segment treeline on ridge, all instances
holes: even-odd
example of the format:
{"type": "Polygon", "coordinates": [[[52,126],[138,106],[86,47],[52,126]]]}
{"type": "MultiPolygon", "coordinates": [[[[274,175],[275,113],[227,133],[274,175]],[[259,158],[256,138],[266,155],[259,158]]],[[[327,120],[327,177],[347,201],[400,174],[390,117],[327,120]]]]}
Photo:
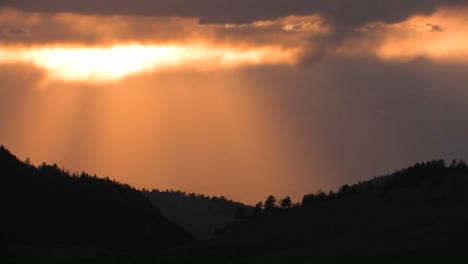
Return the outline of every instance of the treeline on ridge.
{"type": "Polygon", "coordinates": [[[343,199],[355,195],[373,192],[380,193],[382,198],[391,191],[400,190],[425,191],[429,191],[441,198],[445,198],[450,195],[462,195],[461,190],[457,190],[457,182],[463,179],[464,186],[468,186],[468,178],[461,175],[468,175],[468,166],[463,160],[454,160],[448,165],[443,159],[426,162],[418,163],[405,169],[399,170],[391,174],[375,177],[370,180],[351,185],[346,184],[340,187],[336,194],[332,189],[327,193],[319,189],[316,193],[307,194],[303,196],[301,203],[293,203],[289,197],[277,200],[273,195],[268,196],[264,202],[257,203],[252,214],[255,215],[298,207],[305,207],[336,199],[343,199]]]}
{"type": "Polygon", "coordinates": [[[99,178],[95,175],[70,173],[60,168],[56,164],[52,165],[43,164],[37,167],[26,162],[22,162],[1,145],[0,147],[0,178],[2,182],[0,194],[0,206],[2,213],[2,224],[0,228],[1,242],[13,247],[54,244],[63,245],[72,245],[101,248],[122,249],[148,247],[156,250],[175,246],[193,240],[192,236],[166,218],[137,190],[126,184],[122,184],[107,178],[99,178]]]}

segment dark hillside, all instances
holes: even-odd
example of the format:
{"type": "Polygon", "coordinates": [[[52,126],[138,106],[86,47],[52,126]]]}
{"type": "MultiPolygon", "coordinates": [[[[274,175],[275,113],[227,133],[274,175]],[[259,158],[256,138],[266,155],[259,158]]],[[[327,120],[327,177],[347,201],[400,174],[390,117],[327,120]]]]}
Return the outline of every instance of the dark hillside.
{"type": "Polygon", "coordinates": [[[234,222],[237,218],[242,217],[242,214],[247,215],[251,213],[252,207],[221,197],[210,197],[202,195],[197,195],[193,193],[189,194],[178,191],[164,191],[152,190],[151,192],[143,190],[143,194],[151,200],[154,205],[160,209],[163,215],[167,217],[193,234],[200,239],[206,239],[212,236],[215,231],[226,227],[234,222]]]}
{"type": "Polygon", "coordinates": [[[191,263],[197,258],[209,263],[311,263],[317,261],[321,263],[365,262],[376,263],[457,263],[468,260],[468,209],[468,168],[464,162],[455,162],[447,167],[442,160],[421,164],[366,182],[350,186],[344,185],[337,194],[326,194],[322,192],[305,196],[302,206],[289,209],[282,209],[275,207],[243,222],[237,222],[224,232],[210,240],[186,247],[167,251],[168,263],[191,263]]]}
{"type": "Polygon", "coordinates": [[[126,252],[147,250],[153,252],[192,241],[192,237],[183,230],[160,214],[159,210],[154,207],[149,200],[138,191],[127,185],[83,173],[79,175],[69,173],[55,165],[48,165],[44,164],[36,168],[26,162],[21,162],[1,145],[0,150],[0,209],[2,213],[0,232],[2,242],[12,255],[24,249],[31,250],[49,245],[56,247],[72,247],[82,249],[102,249],[108,251],[126,252]]]}

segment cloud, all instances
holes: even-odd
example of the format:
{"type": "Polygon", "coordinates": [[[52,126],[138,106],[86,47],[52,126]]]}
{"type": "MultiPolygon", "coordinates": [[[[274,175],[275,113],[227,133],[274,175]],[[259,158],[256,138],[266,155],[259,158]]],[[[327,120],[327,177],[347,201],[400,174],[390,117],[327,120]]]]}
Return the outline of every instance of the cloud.
{"type": "Polygon", "coordinates": [[[400,23],[389,24],[377,23],[369,24],[356,30],[355,34],[347,39],[345,44],[341,46],[338,52],[344,54],[351,54],[354,56],[369,54],[374,55],[384,60],[391,60],[395,61],[406,62],[421,58],[428,59],[440,63],[468,63],[468,47],[462,43],[468,43],[468,30],[466,26],[468,23],[468,8],[450,9],[440,9],[429,16],[414,16],[400,23]]]}
{"type": "Polygon", "coordinates": [[[280,43],[286,45],[301,45],[304,49],[303,54],[308,55],[303,61],[313,62],[329,50],[337,49],[353,32],[358,27],[376,22],[390,24],[403,21],[414,15],[430,14],[442,7],[454,7],[468,3],[468,0],[415,0],[411,1],[399,0],[337,0],[321,1],[299,0],[174,0],[137,1],[127,0],[91,0],[73,1],[51,0],[5,0],[3,6],[17,9],[35,14],[43,20],[43,27],[26,30],[18,25],[12,25],[31,34],[20,38],[2,34],[3,42],[18,40],[27,42],[31,39],[49,41],[56,39],[63,41],[71,40],[88,43],[108,41],[134,40],[151,42],[184,41],[191,41],[195,38],[211,39],[217,42],[260,44],[268,42],[280,43]],[[312,19],[289,21],[295,18],[308,18],[312,19]],[[315,33],[324,31],[328,31],[326,35],[315,33]]]}
{"type": "Polygon", "coordinates": [[[35,44],[68,43],[95,45],[111,45],[117,43],[132,42],[158,44],[164,44],[199,41],[210,42],[225,45],[281,45],[285,46],[300,45],[306,40],[312,37],[317,38],[326,37],[332,33],[333,29],[320,15],[290,16],[272,20],[257,21],[247,24],[223,24],[217,25],[199,24],[197,20],[193,18],[167,17],[112,16],[107,15],[87,15],[67,13],[52,14],[48,13],[34,13],[18,11],[13,9],[0,10],[0,32],[2,36],[0,43],[9,44],[35,44]]]}
{"type": "Polygon", "coordinates": [[[197,20],[192,18],[87,15],[66,13],[33,13],[20,11],[13,9],[0,10],[0,63],[30,63],[46,70],[62,79],[73,80],[115,80],[138,72],[166,68],[183,68],[202,69],[229,68],[236,66],[271,64],[309,64],[325,55],[325,49],[318,40],[327,38],[334,30],[319,15],[299,16],[290,16],[273,20],[258,21],[248,24],[237,25],[233,24],[215,25],[199,24],[197,20]],[[118,67],[121,63],[130,67],[118,67]]]}
{"type": "MultiPolygon", "coordinates": [[[[213,65],[224,66],[234,58],[241,63],[231,63],[246,66],[268,64],[278,64],[308,66],[314,65],[328,55],[376,56],[384,60],[397,60],[406,61],[421,57],[439,61],[455,60],[466,63],[467,48],[456,44],[465,41],[468,9],[464,8],[433,8],[443,5],[436,0],[427,2],[423,8],[420,1],[412,1],[407,8],[398,13],[400,0],[395,2],[377,1],[359,1],[352,5],[347,2],[338,5],[336,1],[319,5],[315,1],[312,5],[320,7],[312,11],[285,12],[288,16],[272,15],[262,15],[263,9],[255,9],[256,1],[246,13],[259,12],[259,16],[247,23],[225,20],[233,23],[220,23],[224,20],[213,21],[213,24],[200,23],[202,16],[190,16],[184,13],[162,13],[158,16],[150,16],[133,12],[119,12],[120,8],[128,4],[125,0],[117,3],[114,9],[104,9],[106,1],[98,2],[94,12],[86,12],[87,1],[79,5],[66,2],[57,5],[52,1],[42,9],[34,6],[22,7],[22,0],[11,4],[28,12],[12,8],[0,9],[0,63],[11,62],[10,50],[22,50],[27,53],[18,62],[31,62],[35,65],[48,65],[42,57],[39,63],[36,55],[30,55],[36,51],[45,54],[44,50],[53,47],[57,52],[90,49],[100,49],[108,53],[113,49],[131,46],[140,46],[144,50],[172,47],[182,52],[176,52],[178,57],[171,59],[172,66],[187,66],[198,69],[203,60],[206,68],[213,69],[213,65]],[[354,17],[364,5],[377,12],[371,12],[354,17]],[[384,8],[389,14],[379,15],[384,8]],[[413,15],[418,12],[430,15],[413,15]]],[[[109,71],[94,68],[95,63],[89,62],[91,66],[81,67],[83,73],[80,80],[93,76],[109,75],[109,71]]],[[[153,60],[137,67],[130,74],[156,68],[147,66],[155,64],[153,60]]],[[[50,70],[63,67],[54,62],[49,70],[57,73],[61,70],[50,70]]],[[[443,3],[461,4],[462,1],[447,1],[443,3]]],[[[309,2],[298,1],[296,5],[308,5],[309,2]]],[[[134,8],[149,2],[138,2],[134,8]]],[[[279,2],[272,2],[272,9],[279,2]]],[[[288,10],[290,5],[285,5],[283,9],[288,10]]],[[[228,2],[235,6],[234,2],[228,2]]]]}
{"type": "Polygon", "coordinates": [[[443,30],[441,26],[436,24],[427,23],[426,26],[428,26],[430,32],[442,32],[443,30]]]}
{"type": "Polygon", "coordinates": [[[36,12],[64,12],[86,14],[121,15],[138,16],[165,16],[194,17],[199,18],[202,23],[215,24],[238,24],[249,23],[260,20],[273,20],[277,18],[293,15],[303,15],[315,13],[322,14],[341,24],[359,25],[374,21],[379,21],[392,23],[401,21],[414,14],[428,14],[441,7],[468,3],[464,0],[415,0],[411,1],[399,0],[335,0],[321,1],[299,0],[292,1],[288,0],[259,0],[255,1],[247,0],[164,0],[144,1],[122,0],[88,0],[74,1],[52,0],[3,0],[3,5],[17,8],[22,10],[36,12]]]}
{"type": "Polygon", "coordinates": [[[196,20],[188,18],[152,17],[108,16],[86,15],[67,13],[55,13],[22,12],[14,9],[4,9],[0,11],[0,42],[7,44],[36,44],[69,43],[94,45],[97,44],[105,45],[112,44],[116,42],[126,42],[130,41],[139,42],[149,42],[158,43],[191,39],[197,36],[201,36],[201,28],[196,20]]]}

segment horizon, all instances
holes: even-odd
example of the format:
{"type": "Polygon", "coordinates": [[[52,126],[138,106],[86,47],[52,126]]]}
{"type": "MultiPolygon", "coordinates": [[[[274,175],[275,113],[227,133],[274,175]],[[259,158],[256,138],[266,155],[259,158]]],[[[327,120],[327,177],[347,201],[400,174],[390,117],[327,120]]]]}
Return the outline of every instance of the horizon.
{"type": "MultiPolygon", "coordinates": [[[[245,205],[254,207],[259,202],[263,203],[265,199],[251,203],[247,203],[239,200],[232,199],[222,194],[212,195],[204,193],[200,193],[177,189],[168,188],[164,189],[156,187],[137,187],[127,183],[119,181],[107,175],[99,175],[95,173],[87,171],[71,171],[59,164],[53,163],[40,162],[35,164],[31,161],[29,157],[22,159],[9,150],[9,148],[0,143],[0,146],[24,163],[29,164],[37,168],[43,165],[52,166],[56,166],[60,169],[68,173],[70,176],[75,175],[79,175],[83,173],[90,176],[92,175],[100,179],[109,179],[120,184],[128,185],[138,191],[147,192],[151,193],[152,191],[163,192],[179,192],[185,195],[195,194],[196,195],[202,195],[211,198],[211,197],[224,198],[228,201],[236,202],[240,202],[245,205]]],[[[402,168],[398,168],[390,172],[383,174],[370,177],[358,182],[349,182],[343,183],[336,189],[327,190],[320,188],[305,193],[296,200],[291,198],[292,203],[300,203],[305,196],[313,195],[317,195],[322,192],[328,195],[329,191],[335,194],[344,186],[358,185],[362,183],[369,182],[378,178],[387,176],[399,171],[401,171],[419,164],[422,164],[434,162],[443,161],[446,166],[453,166],[443,159],[436,159],[432,161],[423,161],[408,165],[402,168]]],[[[463,159],[454,159],[450,161],[455,166],[458,164],[467,166],[463,159]]],[[[281,197],[275,197],[275,194],[268,194],[280,200],[287,197],[291,197],[288,195],[281,197]]]]}

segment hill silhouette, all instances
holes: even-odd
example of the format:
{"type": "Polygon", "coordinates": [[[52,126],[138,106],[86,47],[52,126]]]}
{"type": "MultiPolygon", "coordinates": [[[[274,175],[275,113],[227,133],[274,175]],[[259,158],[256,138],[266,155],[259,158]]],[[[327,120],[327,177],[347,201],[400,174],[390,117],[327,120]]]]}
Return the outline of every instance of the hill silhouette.
{"type": "Polygon", "coordinates": [[[166,263],[192,263],[199,260],[208,263],[339,263],[347,262],[368,263],[459,263],[468,261],[468,209],[468,167],[463,161],[454,161],[448,167],[442,159],[425,163],[421,163],[385,176],[377,177],[369,181],[341,187],[337,193],[319,191],[314,194],[305,195],[301,206],[284,209],[277,203],[273,196],[268,197],[263,207],[257,206],[257,215],[247,220],[235,223],[213,238],[196,244],[166,251],[166,263]]]}
{"type": "Polygon", "coordinates": [[[0,145],[0,212],[0,263],[256,263],[341,263],[345,262],[372,263],[442,263],[468,261],[468,169],[466,162],[454,160],[449,166],[442,160],[420,163],[402,170],[352,185],[343,185],[336,193],[319,191],[304,196],[301,204],[293,204],[288,196],[278,201],[272,194],[253,208],[221,198],[214,198],[174,191],[138,191],[128,185],[84,173],[71,174],[55,165],[43,164],[37,167],[19,160],[6,149],[0,145]],[[224,221],[214,236],[197,242],[188,232],[163,216],[165,212],[188,229],[199,230],[201,234],[209,234],[219,219],[224,221]],[[164,209],[159,210],[153,204],[164,209]]]}
{"type": "Polygon", "coordinates": [[[210,197],[201,194],[197,195],[193,193],[188,194],[184,192],[171,190],[161,191],[154,189],[151,191],[143,190],[143,194],[151,200],[153,204],[161,210],[162,214],[181,226],[194,235],[199,239],[206,239],[212,236],[218,230],[222,229],[231,224],[236,220],[250,214],[253,208],[240,203],[229,200],[224,197],[210,197]]]}
{"type": "Polygon", "coordinates": [[[160,250],[193,241],[193,237],[184,230],[166,218],[138,191],[128,185],[86,174],[71,174],[55,165],[43,164],[37,167],[21,161],[0,145],[0,199],[1,223],[0,227],[1,255],[6,260],[30,263],[50,263],[47,258],[56,255],[66,258],[59,262],[69,262],[74,259],[70,254],[81,257],[88,256],[82,263],[103,262],[102,257],[108,259],[117,254],[122,262],[126,255],[151,255],[160,250]]]}

